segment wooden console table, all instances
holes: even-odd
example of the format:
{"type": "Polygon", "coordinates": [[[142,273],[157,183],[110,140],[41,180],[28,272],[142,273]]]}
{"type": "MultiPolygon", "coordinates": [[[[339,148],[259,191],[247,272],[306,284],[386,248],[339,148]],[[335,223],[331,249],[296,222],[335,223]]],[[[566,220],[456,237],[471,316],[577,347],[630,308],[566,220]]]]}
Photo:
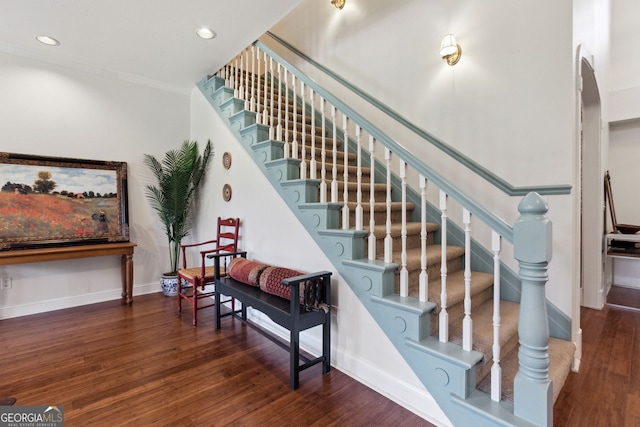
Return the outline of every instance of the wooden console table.
{"type": "Polygon", "coordinates": [[[7,265],[41,262],[114,255],[121,255],[122,289],[122,304],[132,305],[133,299],[132,291],[133,285],[133,263],[132,261],[135,243],[129,242],[122,243],[112,243],[59,247],[51,248],[23,249],[4,251],[0,251],[0,266],[7,265]]]}

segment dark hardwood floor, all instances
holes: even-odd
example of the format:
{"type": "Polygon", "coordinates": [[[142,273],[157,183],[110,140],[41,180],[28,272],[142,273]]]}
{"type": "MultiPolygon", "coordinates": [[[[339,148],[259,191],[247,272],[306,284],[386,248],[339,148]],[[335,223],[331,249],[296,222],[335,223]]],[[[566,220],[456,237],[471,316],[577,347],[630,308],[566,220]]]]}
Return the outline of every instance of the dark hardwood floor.
{"type": "MultiPolygon", "coordinates": [[[[177,318],[174,299],[154,294],[136,297],[133,307],[122,306],[116,301],[0,321],[0,397],[16,396],[18,405],[63,405],[67,426],[318,426],[393,426],[427,426],[431,424],[335,369],[323,377],[318,366],[301,373],[301,386],[296,392],[288,389],[288,355],[285,351],[240,322],[225,318],[222,331],[214,331],[212,309],[200,312],[201,326],[193,329],[189,311],[177,318]]],[[[582,308],[583,352],[580,372],[570,374],[554,408],[554,426],[640,426],[640,312],[606,306],[603,311],[582,308]]]]}
{"type": "Polygon", "coordinates": [[[115,301],[0,321],[0,397],[13,396],[18,399],[17,405],[60,405],[64,407],[66,426],[331,426],[430,426],[426,421],[335,369],[322,376],[320,365],[313,367],[301,373],[301,386],[296,392],[289,389],[288,353],[239,321],[225,317],[221,332],[213,329],[213,308],[199,313],[199,327],[192,328],[190,310],[177,317],[175,299],[156,294],[136,296],[133,307],[126,307],[115,301]]]}
{"type": "Polygon", "coordinates": [[[640,311],[605,306],[604,310],[581,309],[581,328],[583,332],[583,351],[579,373],[570,373],[554,407],[554,426],[596,427],[623,426],[640,426],[640,330],[640,311]]]}

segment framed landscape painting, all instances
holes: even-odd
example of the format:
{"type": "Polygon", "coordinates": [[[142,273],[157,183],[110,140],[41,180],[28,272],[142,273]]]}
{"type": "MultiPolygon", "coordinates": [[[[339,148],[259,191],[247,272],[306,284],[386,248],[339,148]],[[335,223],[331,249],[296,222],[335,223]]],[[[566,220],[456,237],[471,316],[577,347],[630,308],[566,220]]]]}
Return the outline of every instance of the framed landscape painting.
{"type": "Polygon", "coordinates": [[[119,162],[51,157],[0,152],[0,250],[117,242],[129,241],[127,186],[127,170],[125,162],[119,162]]]}

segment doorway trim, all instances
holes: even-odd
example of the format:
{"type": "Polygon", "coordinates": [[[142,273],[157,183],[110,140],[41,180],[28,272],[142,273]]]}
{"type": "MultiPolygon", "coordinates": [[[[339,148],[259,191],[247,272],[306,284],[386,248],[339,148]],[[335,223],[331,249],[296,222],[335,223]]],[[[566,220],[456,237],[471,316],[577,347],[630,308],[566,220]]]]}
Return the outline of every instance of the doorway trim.
{"type": "Polygon", "coordinates": [[[576,105],[575,160],[576,166],[574,202],[575,209],[574,234],[577,238],[574,247],[575,272],[577,279],[574,287],[572,307],[572,339],[576,347],[576,355],[574,361],[574,371],[578,370],[581,353],[582,331],[580,327],[580,309],[582,305],[600,309],[604,306],[603,255],[603,200],[604,196],[602,174],[602,118],[601,101],[594,66],[594,57],[583,45],[577,47],[576,68],[576,105]]]}

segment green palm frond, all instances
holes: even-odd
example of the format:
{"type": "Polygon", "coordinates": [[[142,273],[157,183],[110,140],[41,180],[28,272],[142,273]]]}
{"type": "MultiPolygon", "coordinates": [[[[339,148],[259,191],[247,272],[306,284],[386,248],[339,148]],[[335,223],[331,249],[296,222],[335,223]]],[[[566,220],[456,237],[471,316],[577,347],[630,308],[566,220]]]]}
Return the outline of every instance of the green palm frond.
{"type": "Polygon", "coordinates": [[[179,246],[182,239],[190,234],[191,228],[191,209],[206,173],[209,160],[213,154],[211,140],[207,143],[201,156],[197,142],[185,140],[178,150],[169,150],[161,161],[148,154],[144,154],[144,162],[156,179],[158,185],[147,185],[146,194],[152,207],[157,213],[164,227],[169,244],[170,252],[171,272],[177,271],[179,252],[179,246]]]}

